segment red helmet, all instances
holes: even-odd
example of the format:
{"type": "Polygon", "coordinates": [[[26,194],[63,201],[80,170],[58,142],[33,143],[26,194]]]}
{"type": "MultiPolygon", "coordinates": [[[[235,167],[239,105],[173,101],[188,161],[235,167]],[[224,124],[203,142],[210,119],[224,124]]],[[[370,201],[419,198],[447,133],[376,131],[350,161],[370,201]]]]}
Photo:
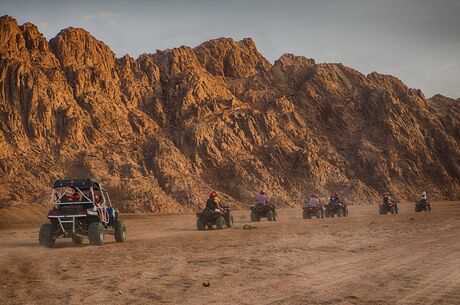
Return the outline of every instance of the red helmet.
{"type": "Polygon", "coordinates": [[[318,195],[314,193],[310,195],[312,196],[310,197],[317,198],[318,198],[318,195]]]}
{"type": "Polygon", "coordinates": [[[217,192],[216,191],[212,191],[209,196],[210,198],[214,198],[218,196],[217,192]]]}
{"type": "Polygon", "coordinates": [[[384,197],[388,197],[389,195],[388,191],[387,193],[386,191],[384,194],[384,197]]]}
{"type": "Polygon", "coordinates": [[[334,196],[338,196],[340,194],[338,192],[334,192],[333,195],[334,196]]]}
{"type": "Polygon", "coordinates": [[[264,190],[260,190],[260,194],[263,195],[265,194],[264,190]]]}

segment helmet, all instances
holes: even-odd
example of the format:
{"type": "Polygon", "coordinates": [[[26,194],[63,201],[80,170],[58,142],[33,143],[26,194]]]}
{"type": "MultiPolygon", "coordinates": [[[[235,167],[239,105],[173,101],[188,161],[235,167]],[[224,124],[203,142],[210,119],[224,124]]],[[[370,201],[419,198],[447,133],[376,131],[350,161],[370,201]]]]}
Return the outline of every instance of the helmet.
{"type": "Polygon", "coordinates": [[[217,192],[216,191],[212,191],[209,196],[210,198],[214,198],[218,196],[217,192]]]}
{"type": "Polygon", "coordinates": [[[384,197],[388,197],[389,196],[389,192],[385,192],[384,195],[384,197]]]}
{"type": "Polygon", "coordinates": [[[263,195],[265,194],[264,190],[260,190],[260,194],[263,195]]]}
{"type": "Polygon", "coordinates": [[[333,195],[334,196],[338,196],[340,194],[338,192],[334,192],[333,195]]]}
{"type": "Polygon", "coordinates": [[[94,196],[94,200],[95,202],[99,202],[100,199],[98,194],[95,194],[94,196]]]}
{"type": "Polygon", "coordinates": [[[318,198],[318,195],[314,193],[310,195],[312,196],[310,197],[317,198],[318,198]]]}

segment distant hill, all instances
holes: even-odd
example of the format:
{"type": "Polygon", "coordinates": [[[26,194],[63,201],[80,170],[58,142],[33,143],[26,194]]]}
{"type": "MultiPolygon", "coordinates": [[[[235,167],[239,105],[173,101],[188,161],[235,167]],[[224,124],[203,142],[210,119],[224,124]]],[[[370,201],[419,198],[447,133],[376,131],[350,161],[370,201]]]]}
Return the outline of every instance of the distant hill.
{"type": "Polygon", "coordinates": [[[44,203],[48,201],[51,183],[55,178],[92,176],[101,179],[112,193],[117,205],[125,211],[166,212],[191,210],[204,201],[211,190],[217,190],[225,201],[238,205],[251,203],[258,190],[263,188],[278,204],[293,204],[314,191],[325,197],[336,189],[349,203],[376,203],[383,191],[389,191],[399,198],[414,200],[423,188],[434,198],[457,199],[460,193],[460,133],[459,101],[439,96],[427,100],[420,90],[410,89],[396,77],[374,73],[365,75],[341,64],[316,64],[313,59],[286,54],[272,64],[261,55],[250,38],[238,42],[228,38],[220,38],[203,43],[195,48],[181,47],[133,58],[128,55],[117,59],[110,48],[83,29],[67,28],[49,41],[30,23],[19,26],[13,17],[3,16],[0,21],[0,205],[4,207],[18,203],[44,203]]]}

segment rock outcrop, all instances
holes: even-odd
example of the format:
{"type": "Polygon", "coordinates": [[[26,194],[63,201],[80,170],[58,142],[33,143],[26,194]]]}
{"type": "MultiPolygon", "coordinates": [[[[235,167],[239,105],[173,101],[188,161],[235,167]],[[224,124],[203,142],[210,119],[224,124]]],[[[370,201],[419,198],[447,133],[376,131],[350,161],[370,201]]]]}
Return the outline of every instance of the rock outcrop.
{"type": "Polygon", "coordinates": [[[183,47],[146,54],[134,59],[128,55],[117,59],[110,48],[83,29],[66,28],[48,42],[35,26],[29,23],[19,26],[14,18],[3,16],[0,23],[0,206],[7,206],[20,202],[47,203],[51,182],[56,178],[93,176],[102,180],[111,192],[118,206],[125,211],[164,212],[192,210],[214,189],[220,192],[225,201],[238,205],[249,204],[260,187],[266,189],[276,203],[292,205],[314,190],[324,196],[337,189],[349,203],[371,203],[378,199],[379,193],[389,190],[399,198],[412,199],[424,188],[435,198],[455,199],[460,195],[460,120],[459,101],[439,96],[427,100],[420,90],[411,89],[395,77],[373,73],[366,76],[341,64],[318,64],[312,59],[285,53],[272,65],[258,51],[253,41],[248,38],[238,42],[228,38],[213,39],[194,48],[183,47]]]}

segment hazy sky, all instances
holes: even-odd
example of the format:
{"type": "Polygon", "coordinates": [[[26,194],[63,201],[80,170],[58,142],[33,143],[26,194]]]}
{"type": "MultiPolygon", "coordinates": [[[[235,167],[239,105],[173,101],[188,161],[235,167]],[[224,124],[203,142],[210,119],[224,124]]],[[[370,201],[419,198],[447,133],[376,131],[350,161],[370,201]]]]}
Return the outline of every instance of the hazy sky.
{"type": "Polygon", "coordinates": [[[127,53],[134,57],[142,53],[153,53],[158,49],[165,49],[183,45],[194,46],[212,38],[229,37],[239,40],[245,37],[252,37],[261,53],[272,62],[287,52],[312,58],[319,62],[341,62],[366,74],[373,71],[395,75],[411,87],[422,89],[427,97],[439,93],[460,99],[460,0],[322,0],[314,1],[286,0],[282,1],[260,0],[172,0],[168,1],[126,0],[61,0],[57,1],[47,0],[0,0],[0,15],[13,15],[20,24],[29,21],[37,25],[49,40],[62,29],[71,26],[84,28],[111,47],[119,58],[127,53]]]}

